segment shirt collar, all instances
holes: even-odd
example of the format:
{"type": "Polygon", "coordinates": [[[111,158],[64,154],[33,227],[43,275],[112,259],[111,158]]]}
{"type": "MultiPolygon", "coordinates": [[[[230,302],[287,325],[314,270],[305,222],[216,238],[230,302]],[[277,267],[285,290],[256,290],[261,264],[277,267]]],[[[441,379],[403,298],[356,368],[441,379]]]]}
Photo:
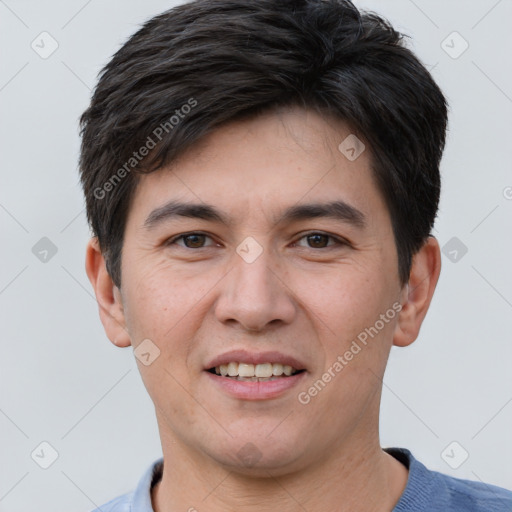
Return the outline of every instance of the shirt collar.
{"type": "Polygon", "coordinates": [[[131,511],[135,512],[154,512],[152,507],[151,492],[152,487],[162,478],[163,468],[163,457],[162,457],[151,464],[145,471],[134,492],[131,507],[131,511]]]}
{"type": "MultiPolygon", "coordinates": [[[[435,473],[431,472],[421,463],[416,459],[407,448],[384,448],[384,451],[398,460],[408,468],[409,472],[407,484],[398,502],[392,512],[400,512],[404,511],[425,509],[428,504],[434,482],[435,473]]],[[[131,507],[131,511],[135,512],[153,512],[151,496],[151,490],[154,485],[161,480],[163,471],[163,456],[152,463],[145,471],[134,492],[131,507]]]]}
{"type": "Polygon", "coordinates": [[[408,478],[406,486],[392,512],[407,512],[411,510],[429,510],[431,507],[431,501],[434,490],[436,477],[436,473],[430,470],[414,457],[408,449],[402,448],[384,448],[384,451],[391,455],[405,465],[409,471],[408,478]]]}

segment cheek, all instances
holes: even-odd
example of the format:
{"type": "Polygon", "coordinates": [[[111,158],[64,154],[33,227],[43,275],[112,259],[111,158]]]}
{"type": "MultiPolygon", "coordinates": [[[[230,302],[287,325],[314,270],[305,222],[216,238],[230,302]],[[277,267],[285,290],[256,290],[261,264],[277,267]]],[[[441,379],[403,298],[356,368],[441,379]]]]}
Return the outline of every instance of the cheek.
{"type": "Polygon", "coordinates": [[[180,319],[197,306],[209,289],[207,279],[190,279],[180,271],[172,268],[167,261],[148,262],[141,268],[131,266],[132,272],[127,280],[126,293],[128,300],[127,314],[130,325],[134,332],[149,337],[153,337],[161,342],[166,341],[166,334],[170,329],[179,328],[180,319]]]}
{"type": "Polygon", "coordinates": [[[315,327],[324,354],[323,365],[313,374],[314,389],[304,391],[317,399],[317,407],[325,406],[345,411],[356,409],[362,410],[378,389],[382,378],[391,345],[393,331],[399,314],[393,308],[393,289],[379,271],[372,272],[368,267],[356,273],[353,268],[339,268],[327,278],[317,280],[318,286],[309,288],[308,302],[315,327]]]}
{"type": "MultiPolygon", "coordinates": [[[[219,277],[204,272],[200,278],[187,275],[176,269],[171,269],[167,261],[147,266],[137,274],[137,278],[127,279],[126,293],[128,300],[125,314],[130,335],[135,345],[148,338],[158,347],[159,355],[150,368],[137,361],[141,375],[147,387],[151,387],[156,395],[165,380],[168,391],[175,388],[176,384],[173,379],[188,387],[191,373],[195,373],[198,368],[191,366],[198,363],[189,355],[194,353],[198,342],[197,333],[211,305],[208,296],[219,277]]],[[[179,392],[179,387],[174,390],[179,392]]]]}
{"type": "Polygon", "coordinates": [[[354,266],[340,266],[320,275],[313,276],[302,273],[294,277],[290,282],[290,288],[295,291],[295,295],[309,312],[312,320],[320,331],[326,333],[326,340],[335,342],[341,350],[345,344],[353,339],[366,328],[373,326],[381,314],[385,313],[392,306],[392,296],[388,283],[374,274],[370,268],[360,268],[355,271],[354,266]]]}

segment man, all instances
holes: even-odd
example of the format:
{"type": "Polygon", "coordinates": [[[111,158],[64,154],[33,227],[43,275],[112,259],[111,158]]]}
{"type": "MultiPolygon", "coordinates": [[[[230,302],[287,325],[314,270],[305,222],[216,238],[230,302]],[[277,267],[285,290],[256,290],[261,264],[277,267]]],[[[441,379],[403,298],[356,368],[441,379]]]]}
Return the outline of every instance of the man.
{"type": "Polygon", "coordinates": [[[135,491],[114,499],[98,511],[251,511],[511,511],[512,492],[494,486],[457,479],[429,470],[405,448],[380,448],[378,427],[382,380],[391,346],[407,346],[417,338],[438,281],[441,260],[438,242],[431,234],[440,195],[439,164],[444,146],[447,115],[445,97],[417,58],[401,44],[401,35],[377,15],[360,13],[349,1],[200,0],[179,6],[148,21],[114,56],[103,71],[88,110],[82,115],[81,177],[93,236],[87,248],[86,270],[97,296],[101,319],[110,340],[119,347],[133,346],[144,384],[154,403],[164,456],[147,469],[135,491]]]}

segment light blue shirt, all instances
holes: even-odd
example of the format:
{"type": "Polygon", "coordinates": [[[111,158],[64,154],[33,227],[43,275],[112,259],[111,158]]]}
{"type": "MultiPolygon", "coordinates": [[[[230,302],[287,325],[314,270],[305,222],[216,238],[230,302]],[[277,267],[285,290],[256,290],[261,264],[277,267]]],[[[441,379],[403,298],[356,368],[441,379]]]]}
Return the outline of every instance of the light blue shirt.
{"type": "MultiPolygon", "coordinates": [[[[512,512],[512,491],[488,484],[455,478],[426,468],[422,463],[415,459],[409,450],[402,448],[385,448],[384,450],[407,466],[409,470],[409,474],[407,484],[393,512],[512,512]]],[[[151,502],[151,487],[161,479],[163,467],[163,458],[160,458],[148,467],[134,491],[115,498],[92,512],[154,512],[151,502]]]]}

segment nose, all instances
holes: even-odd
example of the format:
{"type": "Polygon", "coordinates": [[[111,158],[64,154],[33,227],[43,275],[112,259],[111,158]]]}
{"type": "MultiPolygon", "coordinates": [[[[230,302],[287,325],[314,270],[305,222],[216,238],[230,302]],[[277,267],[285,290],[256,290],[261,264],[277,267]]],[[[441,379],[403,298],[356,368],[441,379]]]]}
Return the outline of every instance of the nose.
{"type": "Polygon", "coordinates": [[[290,324],[296,313],[296,302],[293,296],[293,292],[285,281],[286,280],[285,271],[273,255],[265,249],[252,261],[235,253],[232,260],[232,268],[220,283],[221,288],[219,297],[215,305],[215,314],[218,320],[226,324],[235,324],[248,331],[260,331],[282,324],[290,324]]]}

